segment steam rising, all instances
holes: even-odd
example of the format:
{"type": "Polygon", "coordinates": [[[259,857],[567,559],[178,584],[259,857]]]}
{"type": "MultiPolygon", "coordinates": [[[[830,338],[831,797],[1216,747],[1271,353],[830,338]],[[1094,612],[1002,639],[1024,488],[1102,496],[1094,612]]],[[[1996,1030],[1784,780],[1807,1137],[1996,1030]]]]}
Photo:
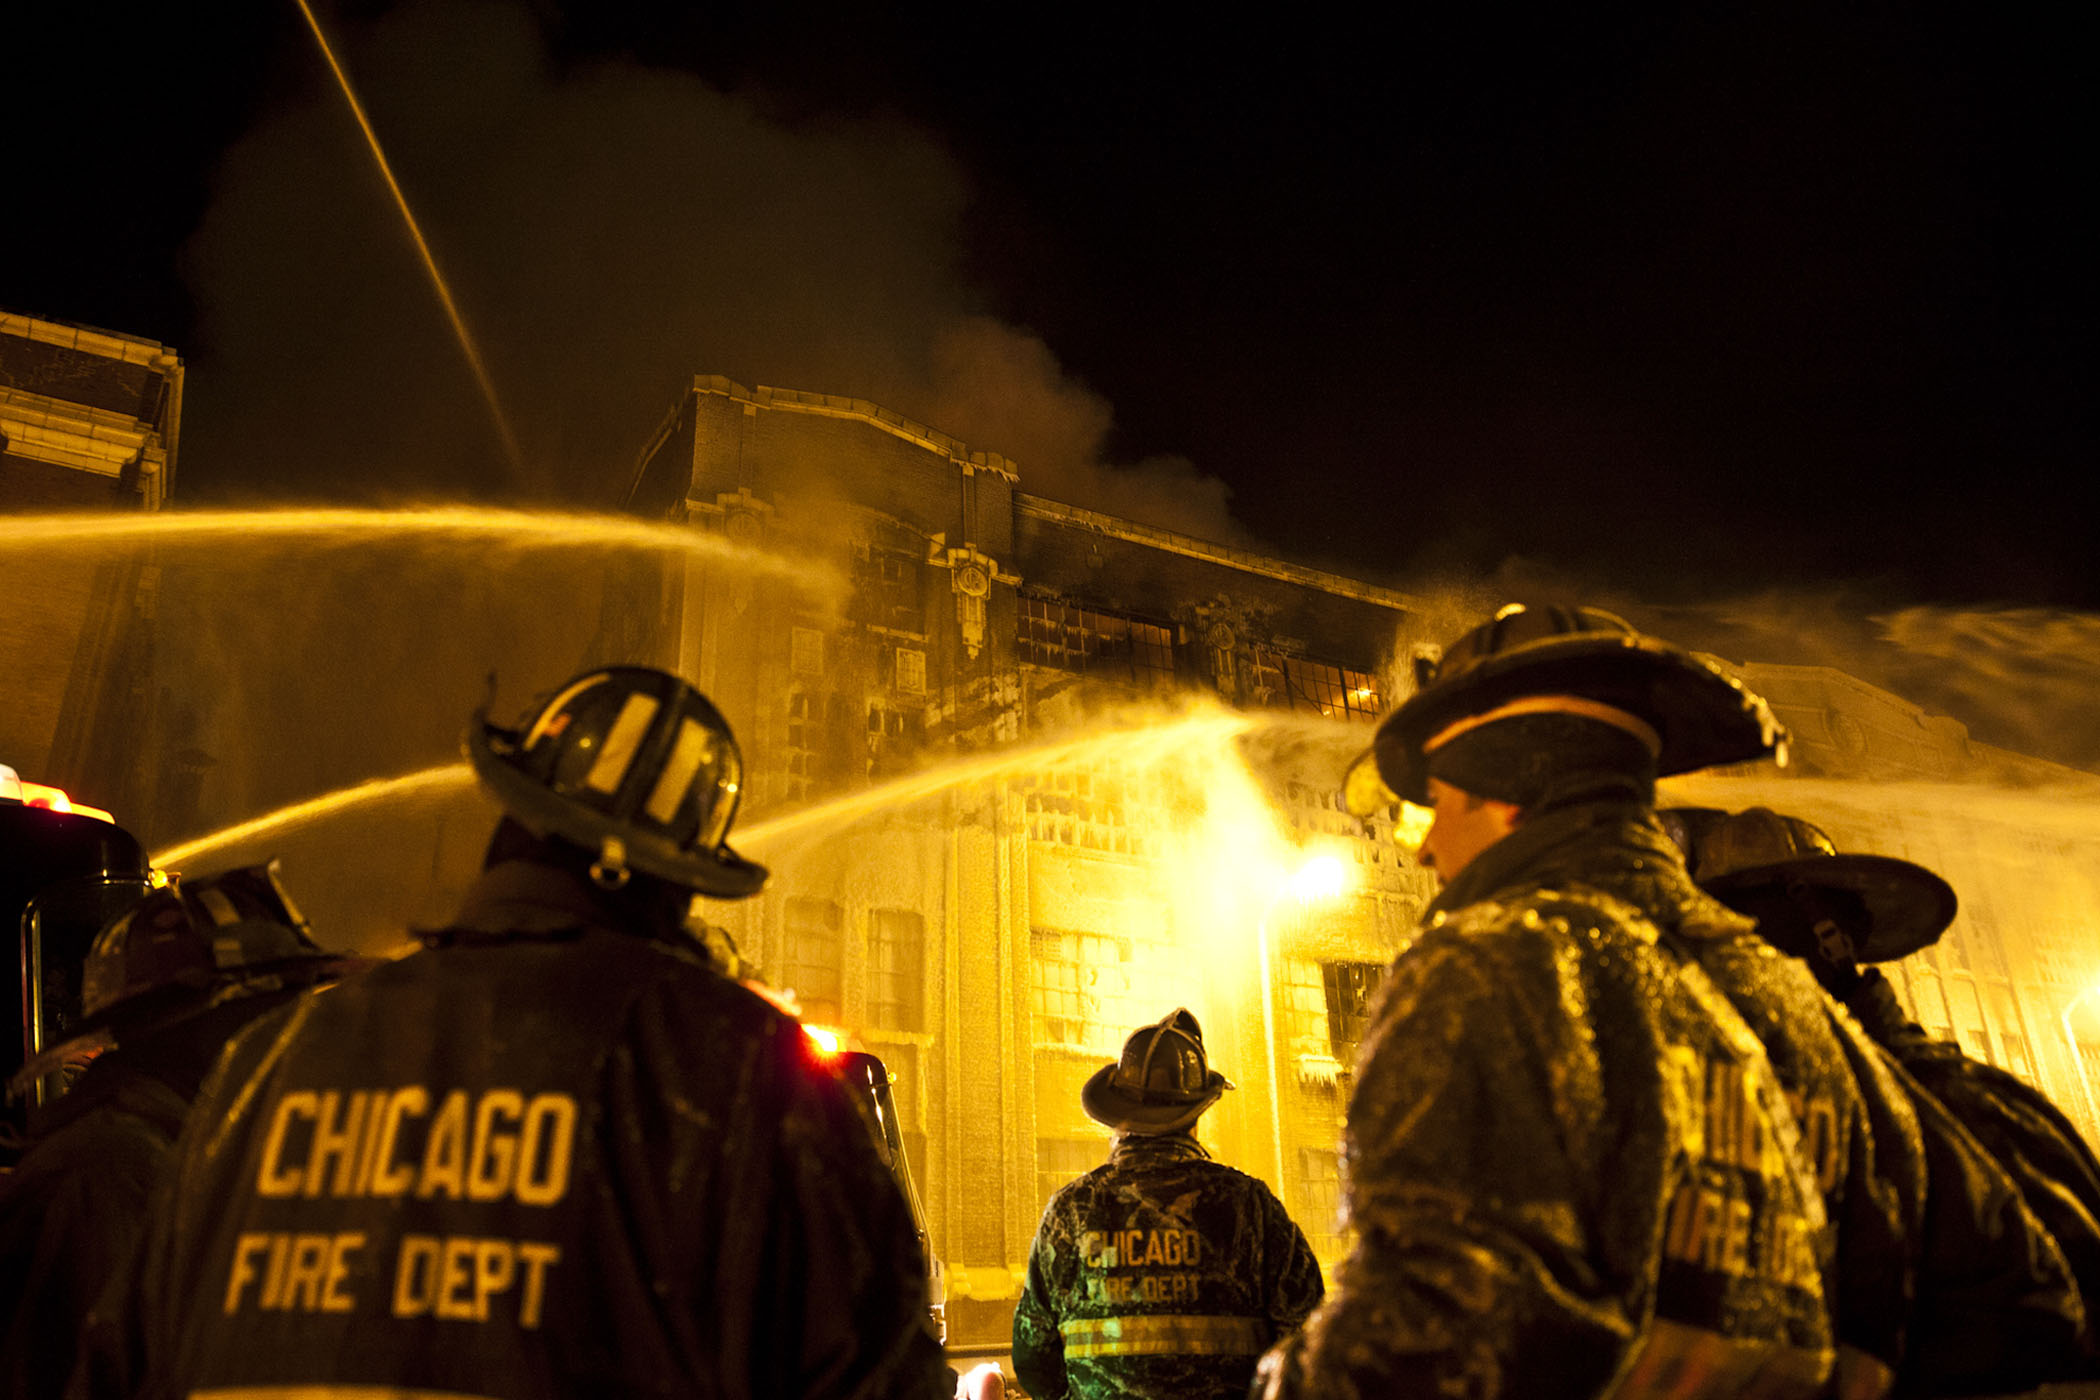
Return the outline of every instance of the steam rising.
{"type": "Polygon", "coordinates": [[[1099,461],[1112,413],[1101,397],[1066,373],[1041,339],[994,319],[958,272],[967,182],[929,135],[892,121],[777,122],[753,100],[720,92],[691,77],[611,62],[556,72],[529,16],[513,6],[444,0],[399,8],[371,28],[337,35],[343,60],[487,358],[524,450],[527,480],[513,480],[421,269],[340,98],[317,70],[304,95],[256,126],[224,159],[216,199],[188,253],[203,320],[191,388],[185,487],[218,498],[425,499],[463,494],[616,503],[641,444],[694,373],[870,399],[1021,464],[1025,490],[1103,507],[1210,538],[1234,538],[1223,486],[1174,461],[1119,470],[1099,461]]]}
{"type": "Polygon", "coordinates": [[[2092,700],[2100,691],[2100,615],[2035,608],[1957,608],[1896,603],[1867,591],[1776,589],[1746,596],[1690,602],[1646,602],[1611,584],[1575,577],[1513,558],[1490,579],[1444,579],[1414,589],[1426,602],[1424,613],[1395,638],[1397,655],[1430,634],[1435,642],[1448,642],[1483,620],[1502,602],[1585,604],[1606,608],[1669,641],[1737,663],[1831,667],[1899,696],[1927,712],[1960,720],[1977,742],[2100,773],[2100,719],[2092,700]]]}

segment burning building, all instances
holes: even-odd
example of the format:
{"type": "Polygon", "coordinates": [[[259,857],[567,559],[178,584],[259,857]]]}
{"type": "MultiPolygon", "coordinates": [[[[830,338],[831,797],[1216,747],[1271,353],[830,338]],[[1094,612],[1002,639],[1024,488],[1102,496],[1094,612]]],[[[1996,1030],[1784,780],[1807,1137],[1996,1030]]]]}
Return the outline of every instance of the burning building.
{"type": "MultiPolygon", "coordinates": [[[[599,651],[672,665],[720,702],[746,745],[752,838],[778,874],[766,897],[722,914],[742,946],[819,1021],[843,1023],[887,1060],[949,1286],[956,1337],[1002,1339],[1040,1208],[1055,1187],[1104,1160],[1108,1134],[1081,1114],[1078,1088],[1134,1028],[1181,1004],[1195,1010],[1235,1091],[1202,1124],[1218,1156],[1271,1182],[1329,1265],[1337,1258],[1338,1137],[1368,999],[1435,887],[1378,822],[1361,824],[1336,809],[1336,775],[1382,711],[1425,606],[1398,592],[1023,493],[1015,466],[868,402],[697,378],[642,457],[626,507],[795,555],[846,576],[840,596],[760,588],[745,574],[692,563],[635,577],[627,606],[610,608],[599,651]],[[1165,753],[1136,736],[1189,726],[1165,753]]],[[[2096,1125],[2067,1015],[2100,968],[2080,961],[2077,911],[2099,894],[2032,823],[2054,820],[2036,806],[1982,839],[1973,802],[1900,809],[1862,778],[1917,784],[2016,776],[2022,784],[2091,780],[1970,743],[1963,729],[1832,670],[1757,665],[1735,668],[1797,732],[1800,782],[1772,771],[1705,778],[1675,798],[1735,808],[1762,801],[1821,821],[1846,845],[1918,858],[1956,882],[1972,911],[1940,945],[1906,961],[1895,980],[1925,1025],[2050,1090],[2092,1133],[2096,1125]],[[1978,857],[2035,844],[2065,915],[2058,930],[2032,926],[2033,876],[1978,857]]]]}
{"type": "Polygon", "coordinates": [[[753,817],[800,811],[750,828],[779,874],[766,897],[721,913],[743,948],[817,1020],[844,1024],[887,1061],[949,1282],[955,1335],[1000,1338],[1043,1202],[1057,1186],[1106,1159],[1107,1133],[1081,1113],[1078,1088],[1134,1028],[1184,1004],[1202,1018],[1215,1060],[1239,1086],[1203,1125],[1219,1156],[1271,1181],[1332,1259],[1340,1114],[1368,993],[1433,889],[1426,876],[1335,808],[1331,772],[1383,707],[1383,668],[1415,604],[1396,592],[1024,494],[1014,466],[872,404],[699,379],[640,463],[628,508],[810,557],[847,574],[845,597],[833,601],[755,586],[746,574],[697,566],[665,570],[607,625],[606,654],[651,655],[695,680],[727,712],[745,745],[753,817]],[[944,760],[924,796],[859,811],[852,794],[944,760]],[[1241,762],[1266,737],[1275,762],[1241,762]]]}
{"type": "MultiPolygon", "coordinates": [[[[1082,1114],[1078,1088],[1132,1030],[1184,1005],[1201,1019],[1215,1064],[1238,1085],[1200,1124],[1218,1157],[1271,1182],[1328,1264],[1340,1256],[1338,1138],[1368,1001],[1434,890],[1383,819],[1361,824],[1336,807],[1337,777],[1390,703],[1412,645],[1467,625],[1432,601],[1023,492],[1017,467],[871,403],[700,378],[682,396],[636,464],[618,530],[593,517],[423,519],[375,511],[353,531],[321,512],[278,512],[130,543],[86,542],[63,577],[13,549],[0,568],[30,570],[0,625],[61,630],[26,640],[11,724],[43,714],[45,751],[124,763],[124,782],[69,782],[191,875],[279,854],[302,904],[331,941],[379,954],[447,916],[476,868],[493,816],[455,756],[458,733],[493,667],[512,685],[545,685],[582,661],[653,661],[691,678],[723,708],[746,750],[746,802],[734,840],[777,872],[764,897],[706,910],[813,1021],[840,1026],[883,1059],[948,1286],[954,1338],[1001,1342],[1041,1207],[1053,1189],[1104,1159],[1108,1134],[1082,1114]],[[104,635],[72,580],[135,570],[104,635]],[[140,730],[102,698],[148,683],[172,695],[140,730]]],[[[1735,668],[1795,732],[1794,767],[1673,780],[1670,800],[1733,809],[1761,802],[1818,821],[1844,846],[1918,859],[1953,881],[1965,910],[1945,939],[1896,968],[1897,987],[1924,1025],[2036,1083],[2100,1138],[2083,1045],[2100,1046],[2100,962],[2087,931],[2100,883],[2088,866],[2100,780],[1973,743],[1963,728],[1832,669],[1750,664],[1735,668]]],[[[89,483],[128,504],[150,458],[89,483]]],[[[72,502],[35,494],[8,477],[7,504],[61,510],[72,502]]]]}

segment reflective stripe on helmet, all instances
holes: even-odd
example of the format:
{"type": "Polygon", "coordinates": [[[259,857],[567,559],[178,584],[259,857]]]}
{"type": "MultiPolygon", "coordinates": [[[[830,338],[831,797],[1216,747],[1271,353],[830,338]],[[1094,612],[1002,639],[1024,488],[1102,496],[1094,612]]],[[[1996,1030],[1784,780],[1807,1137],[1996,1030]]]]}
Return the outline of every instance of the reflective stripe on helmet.
{"type": "Polygon", "coordinates": [[[1247,1317],[1179,1315],[1136,1315],[1120,1317],[1064,1320],[1060,1325],[1067,1357],[1173,1354],[1220,1355],[1257,1355],[1267,1348],[1269,1330],[1261,1320],[1247,1317]]]}
{"type": "Polygon", "coordinates": [[[1640,740],[1651,755],[1659,754],[1662,746],[1660,735],[1651,724],[1624,709],[1574,695],[1547,694],[1525,696],[1477,714],[1460,719],[1432,735],[1423,742],[1422,751],[1427,754],[1465,733],[1502,719],[1535,714],[1566,714],[1594,720],[1622,730],[1640,740]]]}
{"type": "Polygon", "coordinates": [[[682,719],[673,748],[645,805],[645,813],[655,821],[667,825],[672,822],[698,771],[713,758],[716,750],[713,735],[694,719],[687,717],[682,719]]]}
{"type": "Polygon", "coordinates": [[[618,790],[661,704],[655,696],[635,691],[627,696],[605,738],[601,749],[584,779],[587,788],[610,793],[618,790]]]}

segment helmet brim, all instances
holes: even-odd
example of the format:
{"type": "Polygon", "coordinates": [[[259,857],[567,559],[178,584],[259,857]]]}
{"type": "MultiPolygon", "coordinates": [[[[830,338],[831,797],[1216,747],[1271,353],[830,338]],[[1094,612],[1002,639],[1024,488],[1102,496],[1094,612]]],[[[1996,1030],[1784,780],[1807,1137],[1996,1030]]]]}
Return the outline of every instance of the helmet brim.
{"type": "Polygon", "coordinates": [[[1114,1081],[1115,1064],[1103,1066],[1085,1082],[1080,1095],[1082,1108],[1091,1119],[1120,1132],[1142,1135],[1157,1135],[1176,1132],[1192,1125],[1231,1085],[1220,1071],[1209,1071],[1201,1095],[1187,1102],[1152,1102],[1133,1096],[1114,1081]]]}
{"type": "Polygon", "coordinates": [[[709,850],[687,850],[653,834],[568,801],[509,763],[496,749],[496,743],[516,744],[516,732],[479,719],[469,725],[464,744],[466,755],[479,780],[508,814],[538,835],[561,837],[590,852],[598,852],[608,839],[619,841],[628,867],[717,899],[743,899],[760,893],[770,876],[768,868],[740,857],[725,842],[709,850]]]}
{"type": "Polygon", "coordinates": [[[197,987],[177,983],[123,999],[81,1019],[67,1039],[52,1045],[27,1061],[8,1083],[9,1093],[20,1094],[36,1079],[53,1072],[76,1055],[113,1048],[162,1034],[236,1000],[279,992],[295,994],[382,966],[388,959],[355,954],[319,952],[249,965],[215,984],[197,987]]]}
{"type": "Polygon", "coordinates": [[[1568,693],[1624,709],[1649,724],[1659,737],[1658,777],[1757,760],[1783,753],[1785,732],[1764,701],[1718,670],[1661,640],[1637,635],[1584,635],[1544,639],[1483,660],[1450,682],[1433,683],[1406,700],[1381,723],[1371,746],[1352,766],[1343,792],[1353,814],[1366,817],[1382,807],[1372,771],[1389,795],[1420,804],[1427,803],[1425,743],[1451,724],[1524,696],[1568,693]]]}
{"type": "Polygon", "coordinates": [[[1865,906],[1869,926],[1858,942],[1857,961],[1864,963],[1892,962],[1935,943],[1951,924],[1959,905],[1954,889],[1933,871],[1899,858],[1863,853],[1807,856],[1743,869],[1698,882],[1703,889],[1725,904],[1747,892],[1783,888],[1796,880],[1807,887],[1846,893],[1859,897],[1865,906]]]}

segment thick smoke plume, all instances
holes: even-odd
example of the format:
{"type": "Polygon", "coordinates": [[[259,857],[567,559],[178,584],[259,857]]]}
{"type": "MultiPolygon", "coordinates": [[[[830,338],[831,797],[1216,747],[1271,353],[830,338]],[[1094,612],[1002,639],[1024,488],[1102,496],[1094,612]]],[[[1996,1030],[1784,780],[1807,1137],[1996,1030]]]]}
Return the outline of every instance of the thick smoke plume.
{"type": "MultiPolygon", "coordinates": [[[[1417,590],[1442,628],[1435,641],[1447,642],[1487,617],[1501,602],[1580,603],[1606,608],[1675,643],[1734,662],[1834,668],[1901,697],[1927,712],[1959,719],[1978,742],[2100,773],[2100,717],[2091,698],[2100,692],[2100,615],[2031,608],[1960,608],[1897,604],[1862,587],[1854,591],[1773,589],[1749,596],[1657,604],[1611,584],[1578,578],[1522,560],[1510,560],[1490,579],[1433,582],[1417,590]]],[[[1401,654],[1423,639],[1416,626],[1395,640],[1401,654]]]]}
{"type": "Polygon", "coordinates": [[[933,138],[893,120],[775,121],[757,96],[723,93],[692,77],[615,61],[558,71],[524,8],[460,0],[396,9],[370,29],[339,31],[336,45],[487,362],[524,456],[523,480],[508,468],[492,421],[372,161],[316,53],[305,93],[266,118],[229,152],[187,264],[204,316],[191,382],[184,488],[191,498],[417,500],[460,496],[616,505],[642,443],[695,373],[873,400],[1019,464],[1023,488],[1214,538],[1236,538],[1222,484],[1177,461],[1116,468],[1100,461],[1112,411],[1034,335],[1003,323],[959,271],[968,181],[933,138]]]}

